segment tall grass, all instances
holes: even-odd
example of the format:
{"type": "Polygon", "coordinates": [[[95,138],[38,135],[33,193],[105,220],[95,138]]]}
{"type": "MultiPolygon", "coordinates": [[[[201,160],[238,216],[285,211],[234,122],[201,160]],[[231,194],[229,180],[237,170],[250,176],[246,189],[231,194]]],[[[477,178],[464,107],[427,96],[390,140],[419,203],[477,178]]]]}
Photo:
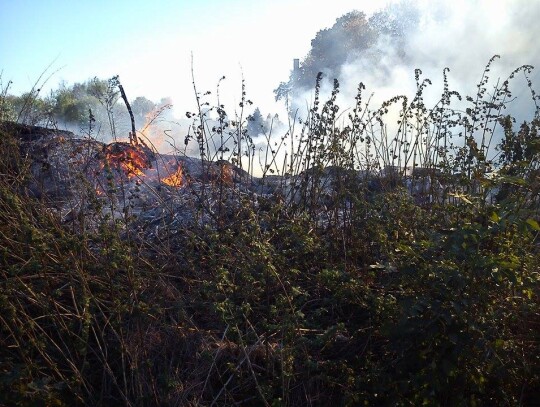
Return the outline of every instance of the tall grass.
{"type": "MultiPolygon", "coordinates": [[[[86,173],[71,174],[87,202],[67,222],[46,197],[37,198],[28,191],[35,175],[36,157],[28,154],[22,132],[39,130],[3,123],[0,138],[0,229],[2,255],[0,259],[0,402],[9,405],[325,405],[333,403],[348,405],[488,404],[533,405],[540,383],[538,273],[538,98],[527,78],[532,67],[519,67],[502,83],[490,89],[489,72],[495,58],[488,63],[474,97],[462,97],[450,89],[444,69],[443,95],[433,108],[425,105],[423,95],[429,81],[416,71],[417,92],[412,98],[398,96],[373,109],[360,83],[353,110],[345,115],[337,107],[338,81],[327,101],[320,100],[320,76],[316,79],[314,103],[303,123],[292,123],[285,135],[266,134],[267,147],[257,152],[253,136],[247,133],[245,108],[250,104],[242,83],[242,97],[234,115],[228,115],[218,96],[214,107],[194,84],[197,104],[185,142],[198,145],[200,171],[178,196],[190,192],[195,203],[194,222],[176,223],[176,215],[190,208],[166,203],[156,189],[155,198],[165,209],[159,218],[145,221],[130,213],[132,186],[108,168],[107,197],[99,197],[86,173]],[[524,73],[536,110],[530,122],[517,129],[504,111],[510,100],[510,84],[524,73]],[[399,117],[397,124],[388,122],[394,113],[399,117]],[[231,172],[226,160],[239,168],[231,172]]],[[[7,103],[7,91],[2,92],[0,107],[7,103]]],[[[87,149],[87,159],[94,158],[95,150],[87,149]]]]}

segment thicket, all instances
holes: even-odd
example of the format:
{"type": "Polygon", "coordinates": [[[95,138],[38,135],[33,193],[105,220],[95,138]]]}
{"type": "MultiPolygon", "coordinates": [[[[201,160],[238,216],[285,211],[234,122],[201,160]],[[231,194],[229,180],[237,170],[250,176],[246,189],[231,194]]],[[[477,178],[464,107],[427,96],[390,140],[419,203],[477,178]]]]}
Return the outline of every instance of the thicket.
{"type": "Polygon", "coordinates": [[[363,99],[361,83],[355,106],[344,120],[336,103],[339,83],[327,101],[319,100],[319,76],[314,103],[307,118],[276,141],[269,131],[266,151],[256,151],[244,117],[245,91],[235,118],[228,118],[221,103],[211,108],[196,90],[198,108],[188,115],[195,121],[187,138],[197,141],[203,167],[213,160],[226,159],[245,169],[250,181],[259,160],[263,174],[258,186],[280,185],[275,194],[246,195],[223,177],[197,191],[201,211],[210,221],[179,229],[164,223],[159,239],[147,240],[130,227],[132,219],[113,220],[101,209],[78,215],[96,228],[76,229],[62,223],[45,201],[30,197],[25,187],[31,176],[29,158],[20,154],[20,139],[4,128],[0,137],[0,276],[0,403],[8,405],[253,405],[281,406],[332,405],[535,405],[540,390],[539,211],[539,99],[528,82],[536,109],[530,121],[517,126],[504,109],[511,99],[510,84],[523,74],[527,82],[531,67],[521,67],[493,88],[489,83],[489,63],[474,96],[463,99],[460,110],[452,106],[461,96],[448,88],[445,69],[443,96],[433,108],[425,106],[422,95],[429,81],[416,72],[417,93],[411,100],[401,95],[374,109],[363,99]],[[384,133],[392,110],[399,114],[395,135],[384,133]],[[207,199],[218,196],[218,205],[207,205],[207,199]]]}

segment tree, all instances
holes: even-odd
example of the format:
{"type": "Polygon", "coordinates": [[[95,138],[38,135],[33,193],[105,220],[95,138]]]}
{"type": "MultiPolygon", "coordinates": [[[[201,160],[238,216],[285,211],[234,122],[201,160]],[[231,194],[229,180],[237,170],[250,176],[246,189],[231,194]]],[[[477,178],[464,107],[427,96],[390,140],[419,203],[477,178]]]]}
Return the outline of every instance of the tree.
{"type": "Polygon", "coordinates": [[[82,126],[86,125],[89,115],[89,110],[92,110],[95,115],[97,111],[102,109],[99,99],[105,81],[100,81],[95,78],[91,80],[83,83],[76,83],[69,87],[64,83],[61,84],[59,89],[52,93],[51,102],[54,106],[53,111],[54,118],[58,121],[67,124],[82,126]]]}
{"type": "Polygon", "coordinates": [[[332,28],[319,31],[311,42],[311,49],[302,64],[301,74],[297,76],[295,86],[308,87],[312,87],[316,76],[319,71],[335,77],[339,74],[339,70],[342,64],[346,62],[349,58],[357,56],[360,52],[370,47],[376,41],[376,34],[370,26],[364,12],[353,11],[337,19],[332,28]]]}
{"type": "Polygon", "coordinates": [[[261,113],[259,108],[257,107],[254,111],[248,118],[247,130],[249,135],[255,137],[260,134],[265,133],[268,129],[265,121],[261,113]]]}
{"type": "Polygon", "coordinates": [[[132,110],[135,117],[135,121],[139,127],[143,125],[146,121],[148,114],[152,112],[156,109],[156,104],[145,97],[137,97],[131,104],[132,110]]]}
{"type": "Polygon", "coordinates": [[[366,57],[373,60],[373,65],[377,64],[381,51],[376,47],[383,37],[389,37],[392,45],[398,49],[398,55],[404,56],[404,46],[406,37],[411,28],[416,26],[418,22],[418,12],[415,7],[407,3],[392,4],[383,10],[376,13],[368,19],[365,13],[358,11],[352,11],[338,18],[332,27],[323,29],[317,32],[311,43],[311,49],[302,61],[300,68],[291,72],[288,82],[282,82],[274,92],[277,100],[281,99],[292,93],[292,97],[297,92],[313,88],[317,75],[320,71],[330,80],[340,77],[342,66],[361,57],[366,57]]]}

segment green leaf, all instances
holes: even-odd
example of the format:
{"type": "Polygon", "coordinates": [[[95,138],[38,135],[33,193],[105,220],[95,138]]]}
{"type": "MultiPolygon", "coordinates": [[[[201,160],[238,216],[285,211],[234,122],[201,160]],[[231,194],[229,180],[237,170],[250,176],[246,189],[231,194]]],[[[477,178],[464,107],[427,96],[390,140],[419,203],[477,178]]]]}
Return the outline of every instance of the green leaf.
{"type": "Polygon", "coordinates": [[[526,220],[526,222],[532,229],[536,231],[540,231],[540,227],[539,223],[535,220],[531,218],[530,218],[526,220]]]}
{"type": "Polygon", "coordinates": [[[518,186],[523,186],[527,184],[526,180],[520,177],[516,176],[504,175],[499,178],[502,182],[518,186]]]}
{"type": "Polygon", "coordinates": [[[490,220],[494,222],[494,223],[498,223],[500,219],[499,215],[495,212],[493,212],[490,217],[490,220]]]}

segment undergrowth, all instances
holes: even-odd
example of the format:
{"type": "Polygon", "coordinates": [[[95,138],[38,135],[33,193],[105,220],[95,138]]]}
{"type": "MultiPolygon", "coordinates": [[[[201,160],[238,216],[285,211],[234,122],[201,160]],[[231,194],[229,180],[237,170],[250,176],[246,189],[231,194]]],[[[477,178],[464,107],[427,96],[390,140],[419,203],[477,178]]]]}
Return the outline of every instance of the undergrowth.
{"type": "MultiPolygon", "coordinates": [[[[443,97],[432,109],[423,104],[423,91],[430,83],[416,70],[417,93],[411,100],[400,95],[373,110],[363,98],[361,83],[355,107],[344,122],[336,104],[339,82],[326,102],[319,101],[320,76],[316,83],[315,100],[307,118],[279,139],[268,133],[266,150],[258,153],[246,128],[245,89],[234,119],[228,117],[222,104],[212,108],[196,90],[198,109],[189,115],[194,121],[186,142],[196,141],[206,176],[194,194],[207,221],[180,228],[163,223],[159,240],[147,240],[133,228],[131,216],[113,220],[101,206],[77,215],[93,227],[77,228],[64,224],[46,199],[33,197],[26,187],[33,176],[31,158],[21,153],[19,136],[2,126],[0,172],[0,405],[260,405],[273,406],[340,405],[535,405],[540,388],[540,341],[538,169],[540,148],[538,108],[531,120],[516,129],[512,117],[502,114],[510,99],[510,84],[521,73],[527,78],[532,67],[519,67],[502,84],[488,90],[491,60],[473,97],[463,98],[449,88],[445,69],[443,97]],[[256,193],[245,194],[221,172],[214,183],[209,175],[215,160],[231,162],[246,170],[233,176],[256,185],[256,193]],[[392,108],[399,114],[395,135],[385,133],[392,108]],[[261,164],[262,178],[253,176],[258,160],[261,164]]],[[[535,105],[539,100],[529,83],[535,105]]]]}

